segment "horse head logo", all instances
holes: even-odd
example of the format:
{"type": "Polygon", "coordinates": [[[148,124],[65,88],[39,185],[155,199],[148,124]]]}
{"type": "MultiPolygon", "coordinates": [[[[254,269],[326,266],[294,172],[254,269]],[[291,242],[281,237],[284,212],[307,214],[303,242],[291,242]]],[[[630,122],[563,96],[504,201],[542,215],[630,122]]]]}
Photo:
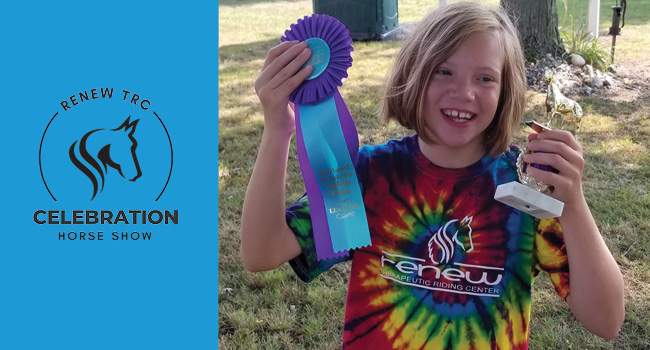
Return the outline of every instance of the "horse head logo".
{"type": "Polygon", "coordinates": [[[429,253],[429,257],[434,264],[446,264],[450,262],[456,250],[456,245],[460,246],[463,251],[467,253],[471,252],[474,248],[472,238],[472,231],[471,224],[473,217],[466,217],[460,221],[455,219],[448,222],[435,233],[428,243],[429,253]],[[454,229],[454,232],[449,232],[454,229]],[[452,226],[455,222],[457,224],[452,226]]]}
{"type": "Polygon", "coordinates": [[[139,119],[132,121],[129,116],[117,129],[97,129],[87,133],[73,143],[68,151],[72,163],[90,179],[93,185],[92,201],[98,193],[103,191],[105,182],[105,176],[108,172],[108,167],[115,169],[124,178],[134,182],[142,175],[136,153],[137,142],[133,135],[136,129],[139,119]]]}

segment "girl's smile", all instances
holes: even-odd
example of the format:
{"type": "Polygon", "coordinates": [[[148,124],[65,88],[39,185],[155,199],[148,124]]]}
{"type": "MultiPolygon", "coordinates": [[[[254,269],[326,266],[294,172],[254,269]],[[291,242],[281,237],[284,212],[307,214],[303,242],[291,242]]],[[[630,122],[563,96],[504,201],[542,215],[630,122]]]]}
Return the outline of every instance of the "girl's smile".
{"type": "Polygon", "coordinates": [[[454,109],[444,109],[440,111],[448,118],[448,119],[456,123],[465,123],[469,121],[477,115],[471,112],[461,111],[454,109]]]}

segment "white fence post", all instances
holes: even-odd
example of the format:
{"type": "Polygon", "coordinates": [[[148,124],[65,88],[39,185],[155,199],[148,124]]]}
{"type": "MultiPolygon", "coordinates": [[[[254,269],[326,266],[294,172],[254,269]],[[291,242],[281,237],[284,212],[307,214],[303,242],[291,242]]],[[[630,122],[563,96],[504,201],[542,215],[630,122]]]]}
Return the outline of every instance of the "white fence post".
{"type": "Polygon", "coordinates": [[[588,8],[587,25],[587,29],[589,33],[589,40],[597,39],[599,34],[599,24],[600,4],[600,0],[589,0],[588,8]]]}

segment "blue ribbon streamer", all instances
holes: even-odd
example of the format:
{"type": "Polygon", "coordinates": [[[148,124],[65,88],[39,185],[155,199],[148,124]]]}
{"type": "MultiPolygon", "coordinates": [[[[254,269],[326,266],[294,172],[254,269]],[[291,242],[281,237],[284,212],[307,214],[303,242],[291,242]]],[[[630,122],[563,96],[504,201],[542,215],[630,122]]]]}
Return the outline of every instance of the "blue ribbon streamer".
{"type": "Polygon", "coordinates": [[[315,105],[300,105],[300,121],[307,155],[318,184],[323,200],[332,243],[332,248],[335,253],[371,244],[364,204],[353,162],[349,154],[342,128],[340,123],[334,96],[332,96],[315,105]]]}

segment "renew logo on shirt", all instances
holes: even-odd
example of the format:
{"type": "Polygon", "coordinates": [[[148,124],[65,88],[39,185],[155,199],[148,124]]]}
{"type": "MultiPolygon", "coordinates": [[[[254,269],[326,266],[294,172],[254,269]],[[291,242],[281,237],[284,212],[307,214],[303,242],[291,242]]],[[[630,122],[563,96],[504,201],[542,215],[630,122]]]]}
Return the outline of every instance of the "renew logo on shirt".
{"type": "Polygon", "coordinates": [[[486,266],[461,262],[456,252],[463,252],[466,256],[474,250],[471,225],[473,217],[466,217],[461,220],[450,220],[443,225],[439,229],[428,242],[428,247],[430,263],[425,259],[389,253],[383,250],[380,260],[380,274],[383,278],[414,287],[459,294],[493,297],[500,297],[499,283],[502,282],[504,269],[499,267],[486,266]]]}

